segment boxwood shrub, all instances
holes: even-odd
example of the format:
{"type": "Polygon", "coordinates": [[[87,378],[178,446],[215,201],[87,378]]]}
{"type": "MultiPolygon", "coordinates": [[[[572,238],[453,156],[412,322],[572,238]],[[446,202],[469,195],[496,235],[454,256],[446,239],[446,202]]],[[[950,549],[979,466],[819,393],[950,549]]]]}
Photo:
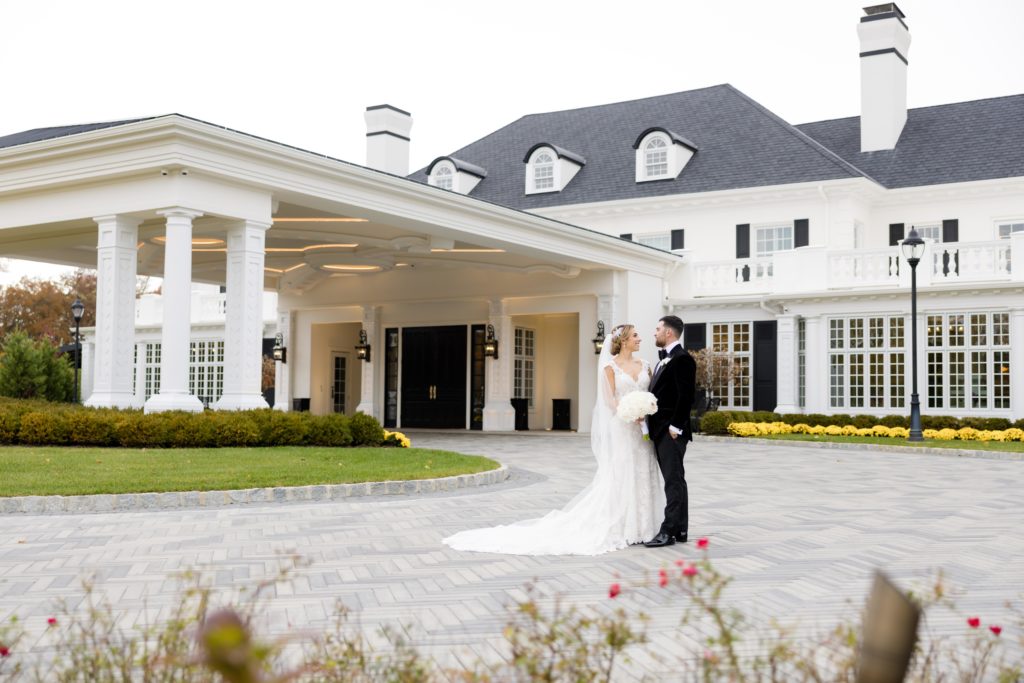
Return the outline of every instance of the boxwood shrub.
{"type": "Polygon", "coordinates": [[[109,446],[136,448],[183,448],[267,446],[325,446],[329,447],[380,446],[384,441],[384,430],[374,417],[358,413],[350,417],[338,414],[314,415],[307,412],[288,412],[261,410],[232,412],[208,411],[197,413],[174,411],[147,415],[137,410],[95,409],[75,405],[31,400],[0,399],[0,445],[109,446]]]}

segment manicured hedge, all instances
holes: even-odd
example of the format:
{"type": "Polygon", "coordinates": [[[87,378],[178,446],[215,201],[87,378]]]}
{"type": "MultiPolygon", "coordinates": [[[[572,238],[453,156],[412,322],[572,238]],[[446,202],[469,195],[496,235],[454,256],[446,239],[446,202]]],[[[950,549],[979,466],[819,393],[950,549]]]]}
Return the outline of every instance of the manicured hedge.
{"type": "Polygon", "coordinates": [[[96,409],[66,404],[26,400],[0,399],[0,444],[160,448],[266,446],[366,446],[399,445],[393,440],[386,442],[384,429],[373,417],[358,413],[350,417],[342,415],[313,415],[309,413],[260,410],[232,412],[206,411],[201,413],[169,412],[147,415],[137,410],[96,409]]]}
{"type": "MultiPolygon", "coordinates": [[[[909,417],[893,415],[884,416],[837,414],[832,415],[816,414],[780,414],[764,411],[740,411],[720,410],[706,413],[700,419],[701,432],[707,434],[724,435],[729,434],[728,427],[730,423],[767,423],[780,422],[790,425],[803,424],[823,427],[852,425],[859,428],[869,428],[878,425],[909,428],[909,417]]],[[[936,430],[949,429],[957,430],[965,428],[992,431],[1013,428],[1024,429],[1024,419],[1013,422],[1005,418],[989,417],[963,417],[922,415],[922,429],[932,429],[936,430]]]]}

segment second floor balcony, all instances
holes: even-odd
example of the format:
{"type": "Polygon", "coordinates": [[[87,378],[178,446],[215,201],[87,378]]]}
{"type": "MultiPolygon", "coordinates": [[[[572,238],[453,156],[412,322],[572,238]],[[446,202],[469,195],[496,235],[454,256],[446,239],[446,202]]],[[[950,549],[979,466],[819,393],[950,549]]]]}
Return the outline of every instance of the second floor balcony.
{"type": "MultiPolygon", "coordinates": [[[[779,295],[818,292],[910,288],[911,269],[898,245],[875,249],[834,250],[813,246],[778,252],[764,257],[715,261],[687,260],[683,270],[685,298],[705,298],[753,295],[779,295]]],[[[925,252],[917,268],[918,288],[934,284],[981,283],[1024,283],[1024,233],[1016,233],[1009,239],[972,242],[926,243],[925,252]],[[1013,251],[1017,252],[1018,268],[1013,268],[1013,251]]]]}

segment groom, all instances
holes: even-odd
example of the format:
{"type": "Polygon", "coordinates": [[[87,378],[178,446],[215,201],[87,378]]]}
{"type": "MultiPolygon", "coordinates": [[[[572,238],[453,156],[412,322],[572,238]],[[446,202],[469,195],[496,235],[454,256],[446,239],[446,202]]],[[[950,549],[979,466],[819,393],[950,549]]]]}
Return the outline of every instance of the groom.
{"type": "Polygon", "coordinates": [[[657,411],[648,417],[648,427],[665,484],[666,504],[664,521],[658,534],[644,545],[648,547],[659,547],[686,542],[688,530],[688,493],[683,463],[687,442],[691,441],[690,412],[694,400],[696,365],[694,360],[683,348],[680,342],[683,331],[683,322],[678,316],[670,315],[660,319],[655,331],[655,343],[659,350],[660,361],[654,372],[650,387],[657,400],[657,411]]]}

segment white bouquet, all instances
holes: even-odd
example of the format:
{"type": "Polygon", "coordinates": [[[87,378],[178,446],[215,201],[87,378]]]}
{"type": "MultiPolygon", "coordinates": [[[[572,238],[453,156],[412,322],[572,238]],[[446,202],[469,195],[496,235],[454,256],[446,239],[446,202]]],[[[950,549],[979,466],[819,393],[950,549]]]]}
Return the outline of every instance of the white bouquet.
{"type": "MultiPolygon", "coordinates": [[[[657,399],[651,392],[635,391],[623,396],[618,405],[615,415],[624,422],[631,423],[641,420],[657,411],[657,399]]],[[[645,439],[649,438],[647,425],[645,420],[640,424],[645,439]]]]}

